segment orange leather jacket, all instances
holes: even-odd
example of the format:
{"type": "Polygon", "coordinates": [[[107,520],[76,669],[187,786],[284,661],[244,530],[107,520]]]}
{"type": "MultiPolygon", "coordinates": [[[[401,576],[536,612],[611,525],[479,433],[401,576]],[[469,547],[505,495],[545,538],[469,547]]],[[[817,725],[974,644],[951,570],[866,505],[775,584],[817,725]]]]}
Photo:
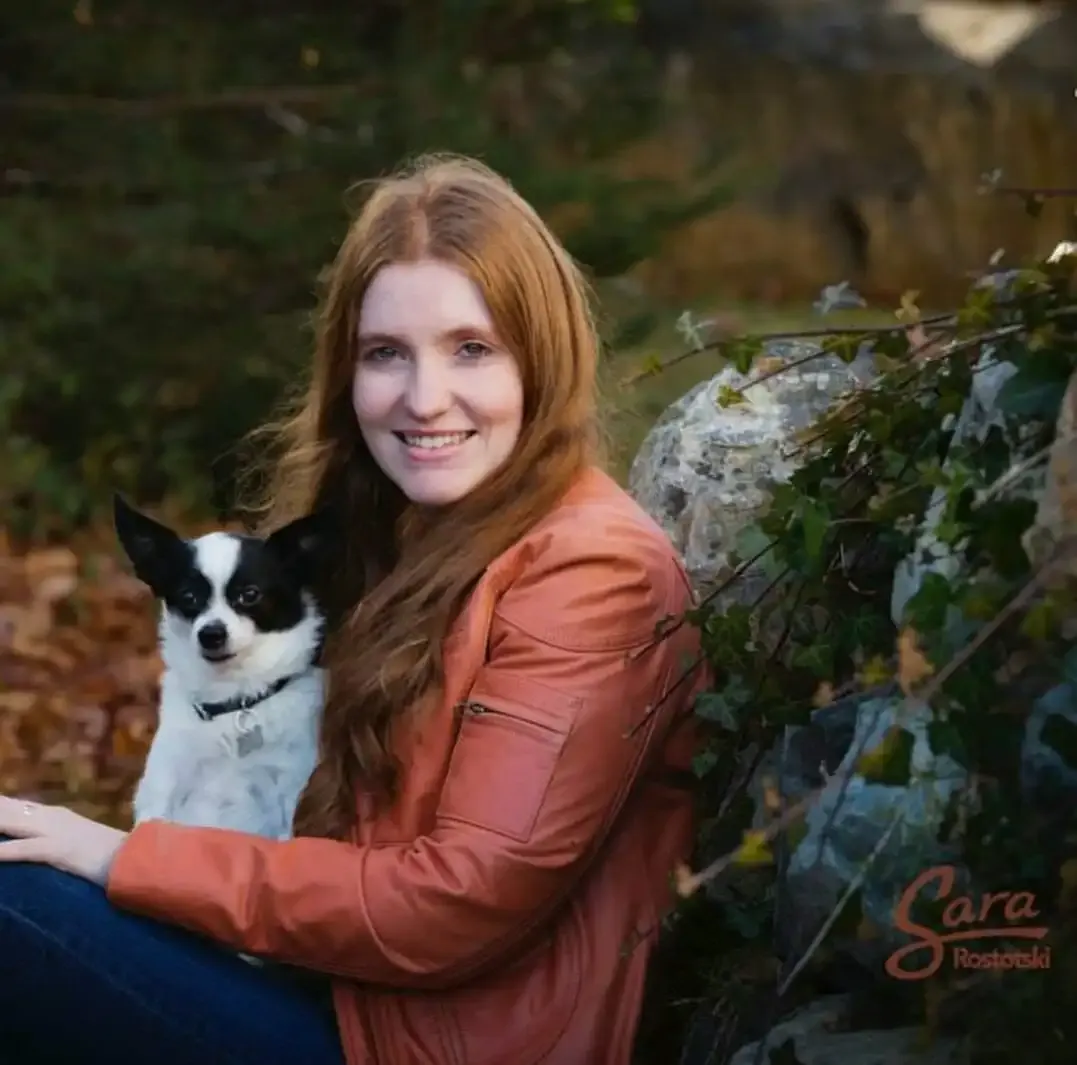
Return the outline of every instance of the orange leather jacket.
{"type": "Polygon", "coordinates": [[[401,798],[385,815],[359,823],[353,843],[305,838],[273,842],[232,832],[147,821],[134,829],[118,854],[107,885],[110,898],[121,907],[195,930],[239,950],[329,974],[347,1065],[628,1065],[656,926],[673,901],[670,870],[690,853],[694,826],[689,781],[695,738],[690,698],[707,680],[704,670],[685,676],[699,639],[690,624],[656,642],[656,625],[692,605],[689,582],[666,535],[611,479],[594,470],[582,478],[553,513],[487,569],[446,643],[444,696],[439,712],[424,718],[406,749],[401,798]]]}

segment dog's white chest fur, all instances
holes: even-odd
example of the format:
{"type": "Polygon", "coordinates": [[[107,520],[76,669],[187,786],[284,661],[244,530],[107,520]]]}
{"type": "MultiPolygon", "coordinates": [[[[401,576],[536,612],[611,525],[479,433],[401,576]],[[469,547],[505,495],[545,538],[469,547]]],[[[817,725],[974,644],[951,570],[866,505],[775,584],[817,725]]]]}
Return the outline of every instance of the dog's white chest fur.
{"type": "Polygon", "coordinates": [[[315,766],[324,682],[323,670],[312,667],[275,693],[249,709],[229,712],[207,721],[198,717],[190,696],[174,670],[167,671],[162,679],[159,723],[134,800],[134,822],[158,818],[189,825],[232,829],[276,839],[290,838],[295,805],[315,766]]]}

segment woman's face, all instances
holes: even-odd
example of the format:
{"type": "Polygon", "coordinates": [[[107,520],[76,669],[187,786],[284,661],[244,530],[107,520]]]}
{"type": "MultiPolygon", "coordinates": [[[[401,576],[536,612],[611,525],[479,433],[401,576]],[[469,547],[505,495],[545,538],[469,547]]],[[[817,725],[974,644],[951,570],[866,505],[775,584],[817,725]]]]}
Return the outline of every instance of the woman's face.
{"type": "Polygon", "coordinates": [[[379,467],[414,503],[445,506],[466,496],[509,458],[521,431],[523,404],[522,378],[515,357],[503,347],[481,293],[465,273],[436,259],[388,265],[375,274],[360,307],[357,363],[353,385],[353,404],[362,436],[379,467]]]}

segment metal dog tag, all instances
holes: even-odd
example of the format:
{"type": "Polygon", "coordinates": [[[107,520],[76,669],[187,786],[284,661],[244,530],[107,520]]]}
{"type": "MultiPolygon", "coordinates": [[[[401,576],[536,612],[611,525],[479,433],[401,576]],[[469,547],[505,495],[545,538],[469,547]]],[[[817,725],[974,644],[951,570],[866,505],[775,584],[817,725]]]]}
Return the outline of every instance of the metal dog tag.
{"type": "Polygon", "coordinates": [[[264,740],[260,724],[250,730],[240,733],[237,738],[236,747],[238,756],[243,757],[257,750],[263,746],[264,740]]]}
{"type": "Polygon", "coordinates": [[[238,757],[245,757],[262,747],[265,742],[260,724],[251,725],[249,719],[240,721],[240,728],[236,737],[236,752],[238,757]]]}

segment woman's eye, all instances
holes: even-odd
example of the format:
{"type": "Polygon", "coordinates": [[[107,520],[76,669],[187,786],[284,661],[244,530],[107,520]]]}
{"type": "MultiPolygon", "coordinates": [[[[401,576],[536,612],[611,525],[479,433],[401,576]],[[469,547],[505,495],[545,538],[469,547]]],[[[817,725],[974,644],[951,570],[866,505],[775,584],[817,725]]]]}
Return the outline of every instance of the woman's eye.
{"type": "Polygon", "coordinates": [[[251,586],[241,588],[236,597],[239,605],[246,607],[254,606],[261,598],[261,592],[257,587],[251,586]]]}
{"type": "Polygon", "coordinates": [[[489,353],[491,349],[486,344],[476,341],[471,341],[462,345],[461,352],[471,358],[479,358],[489,353]]]}
{"type": "Polygon", "coordinates": [[[367,361],[382,362],[387,361],[395,357],[399,354],[398,350],[389,346],[380,346],[367,351],[365,357],[367,361]]]}

